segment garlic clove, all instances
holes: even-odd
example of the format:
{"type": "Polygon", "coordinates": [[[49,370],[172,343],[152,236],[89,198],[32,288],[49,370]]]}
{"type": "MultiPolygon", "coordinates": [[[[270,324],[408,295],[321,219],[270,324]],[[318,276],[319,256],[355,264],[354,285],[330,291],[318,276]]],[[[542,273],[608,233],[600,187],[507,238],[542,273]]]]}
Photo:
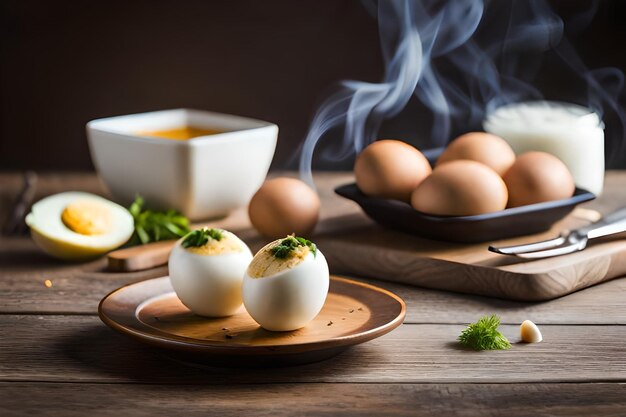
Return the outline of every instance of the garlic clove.
{"type": "Polygon", "coordinates": [[[520,334],[522,342],[531,343],[537,343],[543,341],[542,335],[539,329],[533,322],[529,320],[525,320],[520,327],[520,334]]]}

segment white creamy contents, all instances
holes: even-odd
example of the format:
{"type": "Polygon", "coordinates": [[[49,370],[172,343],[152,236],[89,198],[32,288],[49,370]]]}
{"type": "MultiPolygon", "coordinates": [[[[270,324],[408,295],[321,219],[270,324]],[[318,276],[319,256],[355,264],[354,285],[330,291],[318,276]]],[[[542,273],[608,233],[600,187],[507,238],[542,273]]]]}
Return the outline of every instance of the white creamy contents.
{"type": "Polygon", "coordinates": [[[506,140],[518,155],[533,150],[551,153],[563,161],[573,175],[576,185],[598,195],[602,192],[604,175],[604,126],[598,114],[584,107],[568,103],[543,101],[510,104],[499,108],[489,114],[483,124],[485,131],[499,136],[506,140]]]}

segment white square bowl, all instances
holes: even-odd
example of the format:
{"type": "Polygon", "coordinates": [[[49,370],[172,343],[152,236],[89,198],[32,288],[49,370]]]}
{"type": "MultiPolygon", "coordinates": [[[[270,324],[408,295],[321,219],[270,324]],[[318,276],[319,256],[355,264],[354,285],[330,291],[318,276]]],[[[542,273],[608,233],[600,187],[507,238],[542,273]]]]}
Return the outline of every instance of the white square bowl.
{"type": "Polygon", "coordinates": [[[138,194],[144,197],[149,207],[156,209],[177,209],[192,220],[203,220],[227,215],[232,210],[246,205],[265,179],[275,151],[278,131],[277,125],[271,123],[248,118],[204,111],[184,109],[175,109],[99,119],[91,121],[86,125],[91,157],[100,176],[118,202],[128,206],[138,194]],[[189,126],[219,130],[224,132],[186,140],[174,140],[140,136],[137,132],[153,131],[189,126]]]}

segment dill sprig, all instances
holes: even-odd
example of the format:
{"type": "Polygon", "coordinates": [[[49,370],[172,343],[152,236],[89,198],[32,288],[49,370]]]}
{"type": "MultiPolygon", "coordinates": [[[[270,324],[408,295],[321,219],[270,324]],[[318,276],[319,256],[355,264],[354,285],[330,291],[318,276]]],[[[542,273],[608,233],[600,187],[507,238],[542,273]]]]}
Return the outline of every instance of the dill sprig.
{"type": "Polygon", "coordinates": [[[223,234],[221,230],[217,229],[204,227],[200,229],[190,232],[183,240],[181,244],[183,248],[195,247],[199,247],[204,245],[211,240],[215,240],[219,241],[223,239],[223,234]]]}
{"type": "Polygon", "coordinates": [[[131,246],[164,240],[175,239],[182,237],[190,232],[189,221],[186,217],[174,210],[169,210],[161,212],[143,209],[144,204],[144,200],[141,196],[137,196],[135,200],[128,209],[134,220],[134,225],[135,231],[126,246],[131,246]]]}
{"type": "Polygon", "coordinates": [[[500,319],[496,314],[489,316],[485,316],[481,318],[475,323],[470,324],[462,332],[458,339],[461,344],[476,350],[497,350],[508,349],[512,346],[507,339],[498,329],[500,323],[500,319]]]}
{"type": "Polygon", "coordinates": [[[271,248],[270,251],[275,258],[284,259],[288,258],[297,247],[308,247],[315,257],[316,253],[316,245],[311,241],[301,237],[297,237],[293,235],[289,235],[284,239],[279,242],[279,244],[271,248]]]}

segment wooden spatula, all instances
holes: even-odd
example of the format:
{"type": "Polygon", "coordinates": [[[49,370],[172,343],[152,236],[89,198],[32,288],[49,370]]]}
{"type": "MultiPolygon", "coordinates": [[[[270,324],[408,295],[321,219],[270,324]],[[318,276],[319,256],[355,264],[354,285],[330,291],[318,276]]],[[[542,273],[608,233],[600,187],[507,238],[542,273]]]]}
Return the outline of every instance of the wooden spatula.
{"type": "Polygon", "coordinates": [[[109,270],[120,272],[126,272],[142,270],[167,264],[170,252],[176,241],[177,240],[168,240],[112,251],[107,255],[108,261],[108,266],[109,270]]]}

